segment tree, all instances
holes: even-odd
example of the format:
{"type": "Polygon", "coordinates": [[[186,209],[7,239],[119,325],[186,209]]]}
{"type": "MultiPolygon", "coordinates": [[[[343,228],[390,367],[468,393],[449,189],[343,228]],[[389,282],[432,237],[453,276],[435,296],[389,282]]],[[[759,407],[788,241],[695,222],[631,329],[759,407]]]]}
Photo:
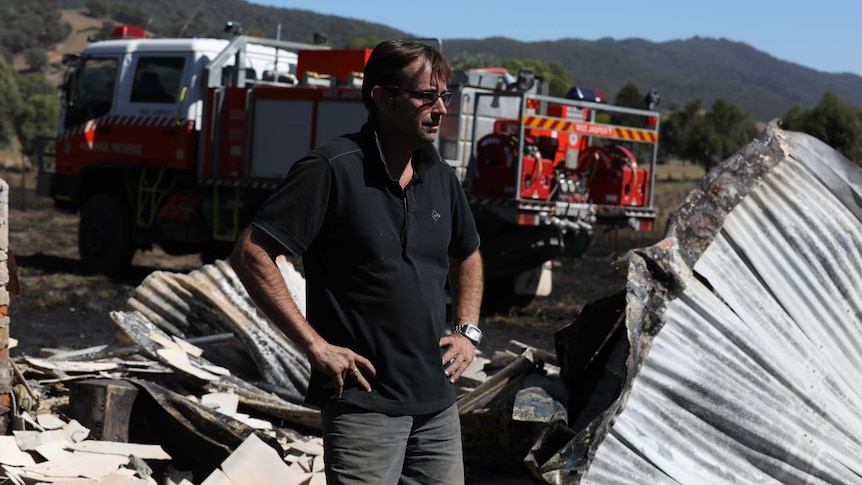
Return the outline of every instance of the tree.
{"type": "MultiPolygon", "coordinates": [[[[644,105],[644,96],[641,92],[637,84],[633,82],[627,82],[617,93],[614,99],[614,105],[624,107],[638,109],[646,109],[644,105]]],[[[644,116],[628,114],[614,114],[611,118],[611,124],[641,128],[647,127],[647,120],[644,116]]]]}
{"type": "Polygon", "coordinates": [[[644,109],[644,97],[636,83],[632,82],[627,82],[617,93],[614,99],[614,105],[640,109],[644,109]]]}
{"type": "Polygon", "coordinates": [[[48,60],[47,55],[44,50],[37,48],[28,49],[25,55],[25,59],[30,67],[31,71],[40,71],[46,67],[48,60]]]}
{"type": "Polygon", "coordinates": [[[22,74],[17,77],[18,90],[23,101],[35,95],[43,94],[46,95],[57,95],[57,87],[48,79],[39,73],[28,73],[22,74]]]}
{"type": "Polygon", "coordinates": [[[88,0],[85,6],[87,10],[87,14],[92,17],[103,17],[109,15],[109,6],[107,0],[88,0]]]}
{"type": "Polygon", "coordinates": [[[707,169],[729,157],[735,153],[757,135],[757,128],[754,118],[741,108],[722,99],[718,99],[713,105],[711,110],[706,116],[709,129],[709,146],[712,159],[705,165],[707,169]]]}
{"type": "Polygon", "coordinates": [[[148,25],[151,14],[146,8],[137,5],[125,3],[114,3],[111,7],[111,16],[120,23],[144,28],[148,25]]]}
{"type": "MultiPolygon", "coordinates": [[[[61,22],[62,18],[62,14],[57,0],[43,0],[41,6],[37,4],[35,8],[41,18],[42,29],[38,37],[38,46],[45,47],[51,46],[67,38],[71,32],[72,28],[70,24],[61,22]]],[[[32,0],[28,3],[33,4],[32,0]]]]}
{"type": "Polygon", "coordinates": [[[801,105],[797,104],[785,115],[781,122],[782,128],[790,130],[804,131],[804,125],[807,114],[807,110],[801,105]]]}
{"type": "Polygon", "coordinates": [[[182,37],[192,35],[204,35],[208,28],[197,10],[191,13],[187,12],[181,8],[174,12],[165,33],[170,37],[182,37]]]}
{"type": "Polygon", "coordinates": [[[267,38],[266,34],[261,28],[257,26],[253,26],[244,34],[251,37],[263,38],[267,38]]]}
{"type": "Polygon", "coordinates": [[[0,145],[4,146],[8,146],[11,142],[15,134],[15,131],[13,122],[15,115],[21,108],[21,97],[15,73],[11,66],[4,58],[0,57],[0,145]]]}
{"type": "Polygon", "coordinates": [[[17,81],[20,95],[23,101],[13,117],[14,128],[22,147],[23,153],[32,159],[36,156],[38,149],[38,137],[43,136],[53,136],[59,119],[60,103],[56,88],[52,83],[39,73],[28,73],[18,77],[17,81]]]}
{"type": "Polygon", "coordinates": [[[785,129],[805,132],[816,137],[858,164],[862,161],[862,115],[859,110],[845,103],[833,93],[827,91],[815,107],[808,111],[800,106],[793,107],[784,118],[783,125],[785,129]]]}
{"type": "Polygon", "coordinates": [[[14,54],[22,53],[32,47],[38,47],[47,48],[67,37],[71,30],[71,26],[67,23],[61,23],[61,12],[58,6],[58,0],[29,0],[24,2],[0,2],[0,42],[3,46],[14,54]]]}
{"type": "Polygon", "coordinates": [[[687,103],[683,108],[664,119],[660,127],[660,135],[659,154],[660,158],[667,158],[672,155],[688,160],[693,159],[692,154],[697,152],[696,143],[692,141],[695,137],[695,133],[702,129],[696,125],[704,122],[701,114],[703,101],[699,98],[687,103]]]}
{"type": "Polygon", "coordinates": [[[549,88],[549,95],[561,97],[565,96],[568,91],[572,86],[573,82],[570,75],[563,65],[556,61],[550,61],[548,65],[550,81],[549,88]]]}
{"type": "Polygon", "coordinates": [[[484,53],[475,53],[463,52],[449,59],[453,69],[464,70],[479,68],[494,67],[502,66],[503,63],[496,57],[490,54],[484,53]]]}
{"type": "Polygon", "coordinates": [[[357,37],[353,38],[346,43],[345,48],[350,49],[356,49],[373,48],[380,43],[379,37],[371,36],[365,37],[357,37]]]}
{"type": "Polygon", "coordinates": [[[532,70],[537,77],[543,77],[548,86],[548,94],[552,96],[564,97],[572,84],[570,76],[560,64],[553,61],[547,64],[539,60],[531,59],[522,60],[518,59],[508,59],[502,65],[511,73],[516,74],[522,69],[526,68],[532,70]]]}
{"type": "Polygon", "coordinates": [[[752,139],[757,133],[756,125],[752,116],[740,108],[722,99],[716,101],[709,112],[704,112],[701,98],[687,103],[683,109],[670,115],[661,126],[660,149],[664,157],[670,154],[703,165],[707,170],[735,153],[752,139]]]}
{"type": "Polygon", "coordinates": [[[95,33],[95,38],[100,39],[109,39],[116,25],[111,21],[104,21],[100,29],[96,35],[95,33]]]}
{"type": "Polygon", "coordinates": [[[60,109],[60,102],[56,95],[37,94],[33,96],[25,102],[16,114],[14,121],[17,135],[21,144],[23,153],[32,160],[36,157],[39,145],[37,140],[42,136],[54,136],[60,109]]]}

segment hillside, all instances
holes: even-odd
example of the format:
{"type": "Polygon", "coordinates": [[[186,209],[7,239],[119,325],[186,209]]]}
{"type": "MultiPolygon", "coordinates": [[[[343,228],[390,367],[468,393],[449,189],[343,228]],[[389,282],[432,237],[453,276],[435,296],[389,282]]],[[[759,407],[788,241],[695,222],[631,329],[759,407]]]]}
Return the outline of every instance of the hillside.
{"type": "Polygon", "coordinates": [[[809,108],[816,104],[825,92],[831,91],[849,104],[862,107],[862,76],[824,73],[796,64],[779,60],[740,42],[696,37],[688,40],[656,43],[640,39],[587,41],[574,39],[527,43],[504,38],[478,40],[456,39],[443,40],[447,53],[486,53],[499,58],[533,58],[545,61],[557,61],[567,69],[576,84],[598,87],[611,96],[628,82],[634,82],[644,91],[656,87],[662,95],[663,109],[676,110],[692,99],[701,98],[708,107],[719,97],[741,107],[763,122],[782,116],[797,103],[809,108]]]}
{"type": "MultiPolygon", "coordinates": [[[[826,73],[775,58],[744,43],[729,40],[697,37],[684,40],[656,43],[640,39],[586,41],[577,39],[537,42],[523,42],[503,37],[484,39],[443,39],[444,50],[451,58],[465,53],[490,55],[502,61],[511,58],[556,61],[566,68],[575,84],[602,89],[611,97],[626,83],[635,82],[643,92],[654,87],[662,94],[662,110],[674,111],[695,98],[701,98],[708,108],[718,97],[741,107],[763,122],[781,116],[798,103],[810,109],[827,92],[832,92],[851,105],[862,107],[862,76],[826,73]]],[[[181,29],[185,35],[221,35],[221,28],[227,20],[240,21],[246,30],[258,29],[266,35],[287,40],[308,42],[316,31],[325,33],[332,47],[341,47],[355,37],[390,38],[409,35],[397,28],[350,18],[319,14],[309,10],[276,8],[258,5],[241,0],[208,0],[197,5],[166,0],[125,0],[122,4],[135,6],[148,14],[148,30],[158,35],[177,35],[181,29]]],[[[61,0],[60,5],[68,9],[85,10],[85,0],[61,0]]]]}

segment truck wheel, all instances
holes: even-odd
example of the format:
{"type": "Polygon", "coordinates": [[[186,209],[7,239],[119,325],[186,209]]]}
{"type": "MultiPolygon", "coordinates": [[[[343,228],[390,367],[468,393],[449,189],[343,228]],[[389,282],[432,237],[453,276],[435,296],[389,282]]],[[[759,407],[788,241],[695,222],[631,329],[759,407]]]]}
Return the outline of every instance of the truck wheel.
{"type": "Polygon", "coordinates": [[[218,244],[212,243],[202,248],[200,252],[201,260],[203,264],[211,264],[218,260],[226,259],[230,256],[233,249],[233,245],[218,244]]]}
{"type": "Polygon", "coordinates": [[[88,200],[81,209],[80,214],[78,233],[79,254],[82,266],[85,271],[110,275],[116,275],[125,271],[130,265],[135,249],[131,238],[132,224],[130,212],[123,201],[117,195],[107,194],[97,194],[88,200]]]}
{"type": "Polygon", "coordinates": [[[483,312],[501,314],[507,314],[514,310],[518,310],[527,306],[533,301],[535,295],[527,294],[518,294],[515,290],[515,275],[508,277],[502,277],[485,282],[485,286],[482,304],[483,312]]]}
{"type": "Polygon", "coordinates": [[[536,296],[548,296],[551,291],[552,282],[551,275],[551,261],[547,261],[539,265],[514,274],[505,274],[491,279],[486,282],[483,298],[483,310],[498,313],[508,313],[513,309],[517,310],[528,306],[536,296]]]}

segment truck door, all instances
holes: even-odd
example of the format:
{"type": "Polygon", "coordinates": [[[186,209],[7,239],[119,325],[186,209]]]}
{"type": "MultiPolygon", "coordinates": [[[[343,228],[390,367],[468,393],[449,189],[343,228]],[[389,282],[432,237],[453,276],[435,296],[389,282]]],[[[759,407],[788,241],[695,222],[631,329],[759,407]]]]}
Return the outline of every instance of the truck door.
{"type": "Polygon", "coordinates": [[[191,168],[193,160],[192,151],[192,126],[182,108],[187,101],[183,91],[189,85],[186,81],[190,54],[182,52],[159,53],[155,52],[140,52],[132,54],[126,76],[128,80],[119,91],[115,114],[112,150],[118,160],[141,163],[148,167],[175,168],[191,168]]]}
{"type": "Polygon", "coordinates": [[[110,157],[110,149],[112,141],[112,130],[103,122],[115,105],[117,77],[120,56],[112,56],[83,58],[76,70],[72,71],[65,84],[64,103],[62,117],[62,131],[57,141],[57,173],[75,175],[85,164],[107,161],[110,157]]]}

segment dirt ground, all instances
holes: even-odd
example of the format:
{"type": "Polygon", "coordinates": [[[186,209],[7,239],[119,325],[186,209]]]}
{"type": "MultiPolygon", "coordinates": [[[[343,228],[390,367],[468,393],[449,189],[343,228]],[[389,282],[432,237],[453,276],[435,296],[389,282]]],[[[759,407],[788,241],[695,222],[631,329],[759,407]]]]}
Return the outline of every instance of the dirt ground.
{"type": "MultiPolygon", "coordinates": [[[[21,294],[13,298],[10,305],[10,335],[19,342],[10,352],[13,357],[24,354],[38,357],[51,349],[79,349],[114,342],[115,326],[109,315],[111,310],[127,310],[126,301],[140,282],[154,270],[188,272],[202,266],[198,256],[171,257],[158,249],[136,253],[130,273],[121,279],[85,274],[79,270],[76,238],[78,217],[53,211],[50,199],[35,196],[35,176],[31,172],[22,180],[19,169],[0,170],[0,175],[10,186],[9,237],[11,250],[16,258],[21,294]]],[[[667,216],[683,199],[702,175],[702,170],[676,163],[658,166],[655,200],[659,215],[656,231],[646,233],[629,230],[608,231],[597,227],[594,241],[584,256],[576,259],[564,258],[554,261],[553,291],[550,297],[537,298],[529,306],[507,315],[484,316],[481,323],[486,336],[479,349],[489,357],[497,350],[512,349],[512,340],[553,352],[553,333],[576,318],[583,306],[623,288],[625,275],[614,268],[613,262],[631,248],[651,245],[663,237],[667,216]]]]}

